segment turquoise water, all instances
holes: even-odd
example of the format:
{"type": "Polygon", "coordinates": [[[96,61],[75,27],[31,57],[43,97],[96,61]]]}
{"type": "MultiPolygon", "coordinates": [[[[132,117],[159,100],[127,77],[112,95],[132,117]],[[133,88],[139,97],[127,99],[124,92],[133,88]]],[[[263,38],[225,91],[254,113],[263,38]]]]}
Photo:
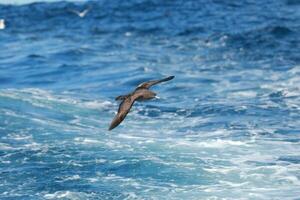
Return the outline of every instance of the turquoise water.
{"type": "Polygon", "coordinates": [[[248,0],[227,2],[221,1],[152,1],[148,0],[110,1],[49,2],[15,5],[0,5],[0,18],[6,19],[6,28],[0,32],[0,199],[7,199],[294,199],[300,199],[300,59],[299,54],[300,2],[291,0],[265,1],[248,0]],[[111,132],[107,130],[118,108],[118,102],[113,101],[116,96],[129,92],[143,81],[162,78],[170,75],[176,75],[172,81],[152,87],[161,99],[136,103],[122,124],[111,132]],[[84,18],[80,18],[69,10],[84,10],[86,7],[91,9],[84,18]]]}

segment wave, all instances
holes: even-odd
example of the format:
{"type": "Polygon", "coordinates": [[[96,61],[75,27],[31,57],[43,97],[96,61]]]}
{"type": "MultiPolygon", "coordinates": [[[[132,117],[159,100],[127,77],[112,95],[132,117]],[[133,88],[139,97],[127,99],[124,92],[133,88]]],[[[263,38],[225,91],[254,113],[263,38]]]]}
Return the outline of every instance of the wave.
{"type": "Polygon", "coordinates": [[[51,1],[26,3],[19,5],[0,5],[1,16],[7,23],[6,28],[0,31],[1,44],[0,55],[0,143],[1,188],[0,198],[17,199],[190,199],[286,199],[299,198],[299,140],[300,82],[298,21],[297,3],[288,1],[248,1],[228,2],[217,0],[202,2],[194,0],[178,1],[141,0],[91,1],[51,1]],[[161,98],[146,102],[136,102],[123,123],[111,132],[107,129],[119,106],[114,97],[131,91],[141,82],[175,74],[175,80],[150,88],[161,98]],[[69,10],[83,10],[88,7],[92,9],[83,17],[79,17],[69,10]]]}

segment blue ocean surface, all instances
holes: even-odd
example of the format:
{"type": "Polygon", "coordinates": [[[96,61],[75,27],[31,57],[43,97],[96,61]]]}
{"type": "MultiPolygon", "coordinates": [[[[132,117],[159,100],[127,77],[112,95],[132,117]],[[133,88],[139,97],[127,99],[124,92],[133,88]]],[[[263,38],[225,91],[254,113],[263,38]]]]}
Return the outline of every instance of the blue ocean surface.
{"type": "Polygon", "coordinates": [[[6,27],[0,31],[0,199],[167,199],[209,200],[228,199],[274,199],[295,200],[300,198],[300,2],[296,0],[230,0],[119,0],[38,2],[10,4],[5,0],[0,5],[0,18],[5,19],[6,27]],[[123,123],[111,131],[107,130],[120,104],[114,100],[116,96],[130,92],[143,81],[163,78],[174,74],[174,79],[151,88],[160,98],[145,102],[136,102],[123,123]],[[86,9],[90,11],[83,17],[79,17],[73,10],[81,11],[86,9]]]}

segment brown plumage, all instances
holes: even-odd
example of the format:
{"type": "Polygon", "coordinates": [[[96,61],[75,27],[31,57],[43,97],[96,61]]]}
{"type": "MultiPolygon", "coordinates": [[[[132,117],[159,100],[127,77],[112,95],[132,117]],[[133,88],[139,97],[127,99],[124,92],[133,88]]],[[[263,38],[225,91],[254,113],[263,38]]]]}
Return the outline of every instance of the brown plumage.
{"type": "Polygon", "coordinates": [[[114,118],[110,125],[109,130],[111,130],[116,127],[123,121],[130,110],[135,101],[139,101],[148,100],[155,98],[156,95],[157,94],[149,90],[150,87],[156,84],[163,82],[168,81],[174,78],[174,76],[169,76],[169,77],[159,80],[155,80],[142,83],[136,88],[133,92],[126,95],[122,95],[115,98],[115,100],[122,100],[122,101],[119,107],[118,112],[114,118]]]}

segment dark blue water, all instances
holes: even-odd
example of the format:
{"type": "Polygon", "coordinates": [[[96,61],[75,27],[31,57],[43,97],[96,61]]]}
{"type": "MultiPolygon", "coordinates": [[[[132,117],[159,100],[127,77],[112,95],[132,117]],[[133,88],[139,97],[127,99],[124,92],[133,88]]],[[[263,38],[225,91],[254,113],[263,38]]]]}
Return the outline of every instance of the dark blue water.
{"type": "Polygon", "coordinates": [[[253,0],[222,1],[218,0],[198,1],[121,0],[107,1],[82,2],[50,2],[15,5],[0,5],[0,17],[6,21],[6,28],[0,31],[0,199],[296,199],[300,196],[300,2],[296,0],[259,1],[253,0]],[[174,74],[175,80],[153,87],[161,98],[148,102],[136,103],[124,122],[111,132],[106,131],[118,108],[118,103],[114,101],[114,97],[131,91],[140,83],[147,80],[157,79],[174,74]],[[81,18],[69,10],[81,10],[90,9],[86,16],[81,18]]]}

